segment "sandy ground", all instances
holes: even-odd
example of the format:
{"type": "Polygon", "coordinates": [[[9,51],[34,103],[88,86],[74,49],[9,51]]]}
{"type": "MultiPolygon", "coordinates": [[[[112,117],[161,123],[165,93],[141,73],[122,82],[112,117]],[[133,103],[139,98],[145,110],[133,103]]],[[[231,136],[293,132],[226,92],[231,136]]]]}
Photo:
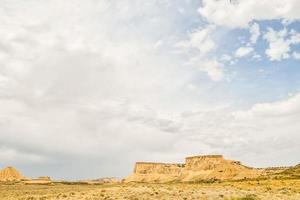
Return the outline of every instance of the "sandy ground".
{"type": "Polygon", "coordinates": [[[94,185],[74,184],[76,185],[58,184],[43,185],[39,184],[34,185],[28,184],[8,184],[0,183],[0,199],[14,200],[17,199],[29,200],[56,199],[70,199],[74,200],[78,199],[91,200],[99,200],[103,199],[110,200],[120,199],[139,200],[163,199],[167,200],[172,199],[179,200],[206,199],[249,200],[264,199],[273,200],[280,199],[284,200],[295,199],[300,199],[300,179],[296,180],[270,180],[230,182],[214,183],[182,184],[153,184],[131,183],[94,185]]]}

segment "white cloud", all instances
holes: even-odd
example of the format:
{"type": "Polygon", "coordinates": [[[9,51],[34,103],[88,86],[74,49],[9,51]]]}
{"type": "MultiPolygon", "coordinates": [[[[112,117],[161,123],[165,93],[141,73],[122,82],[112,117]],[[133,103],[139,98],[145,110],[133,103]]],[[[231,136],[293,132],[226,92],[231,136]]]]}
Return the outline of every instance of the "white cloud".
{"type": "Polygon", "coordinates": [[[192,48],[197,49],[201,54],[205,54],[210,52],[216,48],[216,45],[213,39],[212,38],[214,27],[210,26],[207,26],[207,27],[197,30],[189,34],[189,40],[185,40],[181,41],[176,44],[176,47],[185,48],[185,49],[192,48]]]}
{"type": "Polygon", "coordinates": [[[296,52],[293,52],[293,57],[298,60],[300,60],[300,53],[296,52]]]}
{"type": "MultiPolygon", "coordinates": [[[[248,28],[251,35],[249,39],[250,41],[247,45],[247,47],[241,47],[236,52],[236,57],[242,57],[247,55],[254,50],[252,46],[256,43],[261,34],[261,31],[258,22],[264,20],[281,20],[282,23],[287,25],[291,22],[300,19],[300,15],[298,11],[300,8],[300,2],[295,0],[282,1],[278,0],[273,1],[263,0],[238,0],[234,1],[218,0],[203,0],[201,7],[198,10],[200,14],[211,26],[222,27],[228,27],[232,29],[239,28],[248,28]]],[[[280,61],[284,59],[290,58],[291,45],[299,44],[300,36],[294,29],[289,31],[285,29],[278,31],[269,28],[268,32],[263,36],[269,43],[269,47],[265,52],[271,61],[280,61]]]]}
{"type": "Polygon", "coordinates": [[[232,57],[231,56],[227,54],[223,54],[220,59],[223,61],[224,61],[228,62],[232,60],[232,57]]]}
{"type": "Polygon", "coordinates": [[[268,33],[263,37],[269,42],[269,48],[265,51],[269,58],[273,61],[280,61],[280,60],[289,58],[290,45],[289,44],[284,38],[286,35],[286,30],[284,30],[280,33],[284,33],[284,35],[279,33],[277,36],[277,32],[272,29],[269,29],[268,33]]]}
{"type": "Polygon", "coordinates": [[[277,31],[271,28],[268,28],[268,32],[262,37],[269,42],[269,48],[265,50],[266,55],[270,58],[271,61],[280,61],[283,59],[291,58],[290,57],[291,45],[299,44],[300,42],[300,34],[293,30],[289,31],[285,28],[281,30],[277,31]]]}
{"type": "Polygon", "coordinates": [[[3,158],[1,165],[29,166],[26,160],[32,160],[33,166],[27,173],[34,175],[37,168],[48,169],[49,175],[59,178],[76,178],[89,176],[124,175],[130,172],[132,163],[141,155],[151,157],[153,152],[161,151],[161,156],[166,155],[166,144],[172,144],[174,137],[169,137],[178,129],[176,125],[162,114],[171,110],[177,112],[193,105],[195,101],[186,96],[180,89],[186,86],[195,75],[190,69],[181,67],[182,60],[176,55],[170,53],[173,49],[170,35],[180,31],[173,17],[179,17],[174,5],[170,5],[165,1],[157,1],[145,3],[140,1],[97,1],[89,0],[84,2],[79,0],[69,1],[41,1],[29,0],[24,4],[19,1],[5,1],[6,8],[0,14],[1,29],[0,34],[0,111],[0,157],[3,158]],[[61,171],[54,170],[59,166],[71,166],[72,162],[83,163],[72,172],[66,168],[61,171]],[[48,168],[46,163],[34,167],[34,158],[42,158],[54,164],[48,168]],[[94,171],[82,172],[82,168],[91,167],[84,159],[93,160],[94,171]],[[124,161],[122,169],[113,167],[115,163],[124,161]],[[126,154],[131,154],[125,161],[126,154]],[[164,12],[167,7],[170,12],[164,12]],[[101,173],[98,169],[100,165],[101,173]]]}
{"type": "Polygon", "coordinates": [[[294,116],[294,115],[298,116],[300,109],[300,94],[295,94],[297,95],[292,96],[287,99],[280,101],[268,103],[258,103],[252,106],[248,111],[243,111],[237,112],[236,111],[235,116],[242,118],[264,117],[274,118],[279,117],[290,116],[294,116]]]}
{"type": "Polygon", "coordinates": [[[285,0],[287,1],[275,0],[271,1],[267,0],[238,0],[234,3],[230,3],[230,1],[224,0],[203,0],[202,5],[199,9],[199,13],[209,22],[218,25],[225,26],[233,28],[240,27],[247,28],[250,21],[257,20],[285,19],[289,20],[300,19],[299,8],[300,10],[300,2],[297,0],[285,0]]]}
{"type": "MultiPolygon", "coordinates": [[[[72,178],[110,176],[124,176],[130,173],[133,164],[136,160],[175,161],[189,154],[198,154],[221,153],[225,156],[263,165],[278,164],[283,159],[289,159],[287,163],[294,163],[298,156],[291,152],[299,152],[299,118],[296,107],[285,104],[289,108],[278,117],[261,117],[257,114],[251,114],[253,118],[240,117],[229,113],[250,112],[255,113],[251,109],[244,111],[234,108],[222,108],[228,103],[224,96],[229,99],[233,96],[226,86],[210,81],[199,81],[199,71],[203,72],[214,81],[224,80],[225,74],[225,65],[210,55],[218,46],[215,36],[215,27],[210,25],[189,33],[186,40],[180,37],[188,30],[179,30],[177,7],[168,1],[104,1],[82,0],[64,1],[59,0],[45,1],[28,0],[25,4],[18,1],[5,1],[6,8],[0,14],[1,29],[0,34],[0,111],[0,151],[1,165],[15,165],[23,167],[26,175],[36,176],[37,169],[42,169],[45,174],[58,178],[72,178]],[[179,44],[185,55],[172,54],[174,44],[178,41],[185,41],[179,44]],[[187,59],[193,67],[182,67],[187,59]],[[286,154],[275,145],[283,145],[286,154]],[[285,137],[286,130],[290,132],[290,140],[285,137]],[[271,151],[274,161],[267,160],[271,151]],[[282,125],[279,129],[274,124],[282,125]]],[[[290,44],[298,43],[297,34],[290,32],[290,44]]],[[[194,9],[184,8],[185,12],[180,12],[180,18],[194,9]]],[[[275,110],[282,107],[275,102],[270,109],[275,110]]],[[[226,60],[234,62],[230,56],[224,56],[221,61],[226,60]]]]}
{"type": "MultiPolygon", "coordinates": [[[[271,159],[278,165],[293,165],[299,163],[298,156],[293,153],[300,150],[300,137],[299,135],[300,127],[298,122],[300,118],[300,93],[282,100],[266,103],[259,103],[255,104],[248,109],[242,110],[236,109],[231,112],[225,109],[220,109],[204,111],[199,111],[187,112],[182,115],[183,126],[181,131],[186,132],[190,141],[188,144],[191,151],[199,145],[200,142],[203,147],[201,151],[217,153],[221,152],[226,155],[229,154],[233,157],[243,157],[243,161],[251,165],[256,165],[258,159],[261,162],[260,166],[268,166],[271,159]],[[239,155],[240,150],[244,152],[243,155],[239,155]]],[[[178,141],[179,145],[184,141],[178,141]]]]}
{"type": "Polygon", "coordinates": [[[215,44],[213,40],[212,41],[210,34],[211,36],[212,32],[211,28],[206,28],[192,33],[191,36],[190,40],[191,46],[196,48],[202,53],[207,53],[211,51],[215,48],[215,44]]]}
{"type": "Polygon", "coordinates": [[[252,52],[255,50],[251,47],[241,47],[237,49],[235,53],[235,56],[240,58],[243,57],[247,56],[252,52]]]}
{"type": "MultiPolygon", "coordinates": [[[[196,66],[200,71],[204,72],[214,81],[219,81],[223,79],[224,75],[224,65],[215,59],[210,57],[208,54],[216,48],[216,44],[213,38],[213,32],[215,29],[215,27],[209,25],[204,28],[201,28],[189,34],[189,39],[181,41],[176,44],[176,47],[182,49],[184,53],[188,52],[187,54],[189,58],[188,65],[196,66]]],[[[227,57],[223,59],[228,59],[228,55],[227,57]]]]}
{"type": "Polygon", "coordinates": [[[223,80],[224,76],[224,65],[221,63],[216,59],[209,59],[198,57],[192,57],[187,64],[195,67],[199,70],[206,73],[210,79],[217,82],[223,80]]]}
{"type": "Polygon", "coordinates": [[[250,41],[253,45],[254,44],[256,43],[258,38],[259,38],[260,34],[260,28],[258,24],[256,23],[255,23],[249,27],[249,30],[251,34],[250,41]]]}
{"type": "Polygon", "coordinates": [[[224,67],[221,63],[214,59],[212,60],[205,60],[200,63],[199,64],[199,69],[202,71],[206,72],[211,79],[215,81],[219,81],[223,79],[224,75],[224,67]]]}

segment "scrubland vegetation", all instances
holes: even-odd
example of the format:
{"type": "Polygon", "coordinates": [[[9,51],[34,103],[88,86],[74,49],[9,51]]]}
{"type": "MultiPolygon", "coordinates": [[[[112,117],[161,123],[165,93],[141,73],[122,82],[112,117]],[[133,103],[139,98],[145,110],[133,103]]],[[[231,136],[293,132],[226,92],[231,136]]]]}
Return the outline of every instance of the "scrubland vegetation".
{"type": "Polygon", "coordinates": [[[109,200],[122,199],[135,200],[162,199],[167,200],[171,199],[186,200],[207,200],[211,199],[238,200],[244,200],[273,199],[271,200],[282,199],[286,200],[293,199],[300,199],[300,179],[281,179],[283,180],[269,179],[271,180],[232,181],[205,183],[179,183],[161,184],[139,183],[97,184],[99,185],[79,184],[74,184],[52,183],[42,185],[38,184],[10,183],[2,183],[0,186],[0,199],[14,200],[16,199],[25,200],[68,199],[77,200],[81,199],[88,200],[109,200]]]}

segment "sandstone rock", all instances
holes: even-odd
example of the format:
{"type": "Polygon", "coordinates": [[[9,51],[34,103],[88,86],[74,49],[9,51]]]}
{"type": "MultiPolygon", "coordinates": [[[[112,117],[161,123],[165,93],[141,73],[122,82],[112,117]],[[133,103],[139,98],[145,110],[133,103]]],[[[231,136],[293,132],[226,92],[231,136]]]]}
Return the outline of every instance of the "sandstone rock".
{"type": "Polygon", "coordinates": [[[26,179],[22,174],[12,167],[7,167],[3,169],[0,172],[0,181],[18,181],[24,179],[26,179]]]}
{"type": "Polygon", "coordinates": [[[134,173],[134,174],[128,177],[123,181],[128,182],[168,182],[177,180],[183,172],[184,168],[184,164],[171,164],[161,163],[141,162],[137,162],[135,166],[134,173]]]}
{"type": "Polygon", "coordinates": [[[118,179],[114,177],[105,177],[104,178],[94,179],[82,180],[78,181],[81,183],[90,184],[107,184],[118,183],[122,182],[118,179]]]}
{"type": "Polygon", "coordinates": [[[186,158],[185,172],[183,176],[182,181],[187,181],[208,180],[212,179],[223,180],[237,180],[249,178],[255,178],[260,176],[260,171],[243,165],[237,161],[228,160],[224,159],[222,155],[209,155],[207,156],[198,156],[190,157],[186,158]]]}
{"type": "Polygon", "coordinates": [[[204,156],[199,156],[187,157],[185,164],[172,164],[160,163],[138,162],[135,165],[134,173],[130,176],[125,179],[125,182],[170,182],[174,181],[183,182],[191,182],[203,180],[238,180],[243,179],[256,178],[260,176],[262,172],[260,170],[242,165],[239,161],[233,161],[224,159],[222,155],[208,155],[204,156]]]}
{"type": "Polygon", "coordinates": [[[94,180],[95,181],[99,182],[100,183],[119,183],[120,181],[120,180],[114,177],[106,177],[102,178],[94,180]]]}
{"type": "Polygon", "coordinates": [[[36,179],[36,180],[47,181],[51,181],[51,178],[48,176],[41,176],[37,178],[36,179]]]}

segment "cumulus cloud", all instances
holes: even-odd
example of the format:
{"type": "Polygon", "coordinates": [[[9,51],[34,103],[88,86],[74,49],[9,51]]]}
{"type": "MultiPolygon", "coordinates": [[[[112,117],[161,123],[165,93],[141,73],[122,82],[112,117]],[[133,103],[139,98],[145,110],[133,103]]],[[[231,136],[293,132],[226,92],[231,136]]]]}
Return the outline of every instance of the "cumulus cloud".
{"type": "Polygon", "coordinates": [[[17,1],[6,1],[1,5],[6,7],[1,13],[0,48],[0,126],[1,132],[0,137],[1,165],[18,165],[21,169],[26,167],[31,159],[32,163],[26,174],[35,176],[36,168],[47,168],[49,174],[57,178],[75,178],[91,176],[95,177],[109,175],[115,176],[129,174],[134,161],[149,156],[158,151],[164,156],[167,146],[171,146],[173,139],[169,136],[178,129],[169,119],[161,116],[165,111],[187,107],[176,97],[194,74],[186,68],[181,67],[179,59],[170,53],[169,34],[180,30],[169,21],[178,15],[175,8],[173,12],[164,12],[163,9],[170,9],[168,2],[150,2],[146,4],[140,2],[124,1],[51,1],[43,2],[32,0],[24,4],[17,1]],[[72,171],[68,169],[72,162],[83,163],[72,171]],[[121,170],[115,168],[117,162],[125,163],[121,170]],[[85,158],[94,163],[93,167],[83,161],[85,158]],[[91,167],[86,173],[80,173],[80,169],[91,167]],[[55,168],[59,166],[63,167],[59,173],[55,168]],[[155,44],[161,39],[159,49],[155,44]],[[47,162],[51,168],[46,167],[47,162]]]}
{"type": "Polygon", "coordinates": [[[199,13],[209,22],[217,25],[230,27],[233,28],[241,27],[245,28],[248,27],[249,23],[254,20],[262,20],[283,19],[292,20],[300,18],[300,15],[298,11],[300,7],[300,2],[296,0],[288,0],[284,1],[276,0],[272,1],[266,0],[238,0],[234,1],[220,0],[203,0],[202,5],[199,9],[199,13]]]}
{"type": "Polygon", "coordinates": [[[227,54],[223,54],[220,59],[224,61],[228,61],[227,62],[232,60],[232,57],[231,56],[227,54]]]}
{"type": "MultiPolygon", "coordinates": [[[[203,147],[200,151],[218,153],[222,152],[226,155],[231,155],[231,157],[242,157],[245,162],[253,165],[258,160],[260,160],[260,166],[268,166],[270,161],[274,161],[278,165],[292,165],[299,162],[297,156],[293,152],[299,151],[299,133],[300,127],[297,122],[300,116],[300,94],[294,94],[296,95],[277,101],[260,103],[256,103],[248,109],[240,110],[234,110],[230,111],[226,109],[222,108],[214,110],[186,112],[182,114],[182,121],[183,126],[181,131],[186,133],[186,137],[191,141],[188,148],[192,149],[201,143],[203,147]],[[241,156],[239,152],[243,152],[241,156]]],[[[178,145],[185,142],[181,141],[178,145]]]]}
{"type": "Polygon", "coordinates": [[[176,44],[176,47],[187,49],[194,49],[198,50],[201,54],[205,54],[211,52],[216,46],[215,42],[214,41],[211,36],[212,36],[214,28],[215,27],[209,26],[208,26],[204,28],[199,28],[199,30],[193,31],[189,36],[189,40],[185,40],[181,41],[176,44]]]}
{"type": "MultiPolygon", "coordinates": [[[[228,55],[218,59],[212,54],[218,46],[215,25],[202,25],[201,28],[177,26],[183,16],[190,20],[189,11],[196,7],[184,1],[178,1],[185,12],[178,13],[178,6],[167,0],[150,2],[125,0],[121,1],[63,1],[59,0],[47,1],[28,0],[25,4],[18,1],[3,1],[0,17],[1,28],[0,37],[0,165],[17,165],[27,176],[49,175],[55,178],[70,178],[75,179],[105,176],[118,176],[123,177],[131,173],[134,162],[138,160],[180,162],[185,155],[218,153],[253,164],[265,165],[294,164],[297,160],[295,153],[299,151],[299,132],[297,108],[298,97],[290,103],[290,99],[272,103],[255,105],[250,109],[242,110],[228,106],[222,95],[231,98],[230,91],[219,84],[224,79],[226,70],[222,60],[231,61],[232,57],[228,55]],[[281,111],[278,117],[260,117],[257,110],[280,110],[279,107],[288,107],[287,111],[281,111]],[[201,72],[206,74],[214,81],[201,81],[201,72]],[[267,161],[270,151],[276,159],[267,161]],[[285,137],[286,130],[290,132],[290,139],[285,137]],[[193,67],[185,66],[187,59],[193,67]],[[180,56],[174,50],[182,49],[180,56]],[[216,91],[220,92],[220,96],[212,94],[216,91]]],[[[288,40],[293,44],[298,42],[296,33],[290,30],[288,40]]],[[[253,28],[253,44],[258,34],[257,28],[253,28]]],[[[203,1],[203,7],[213,5],[208,1],[203,1]]]]}
{"type": "Polygon", "coordinates": [[[211,39],[212,29],[209,27],[207,27],[207,28],[193,32],[190,37],[190,45],[195,48],[196,48],[202,53],[207,53],[211,51],[215,48],[215,44],[213,40],[211,39]]]}
{"type": "Polygon", "coordinates": [[[224,69],[223,71],[224,66],[219,62],[217,60],[213,59],[214,60],[204,60],[203,62],[199,63],[199,69],[202,71],[207,72],[208,76],[209,76],[215,81],[219,81],[223,79],[224,73],[224,69]]]}
{"type": "Polygon", "coordinates": [[[298,60],[300,60],[300,53],[296,52],[293,52],[293,57],[298,60]]]}
{"type": "MultiPolygon", "coordinates": [[[[214,0],[203,0],[201,6],[198,11],[203,19],[212,26],[221,27],[225,27],[231,29],[242,28],[249,29],[250,35],[249,42],[246,47],[239,48],[235,53],[237,57],[242,57],[249,54],[253,46],[257,41],[261,34],[259,22],[265,20],[280,20],[285,26],[292,22],[300,19],[300,16],[297,10],[300,8],[300,3],[295,0],[282,1],[252,0],[240,0],[232,1],[220,0],[222,1],[214,0]]],[[[284,59],[290,58],[291,45],[299,44],[299,35],[295,30],[288,31],[284,29],[280,31],[275,31],[270,27],[267,33],[263,36],[269,43],[269,47],[265,52],[271,61],[280,61],[284,59]]]]}
{"type": "Polygon", "coordinates": [[[194,66],[199,70],[206,73],[210,79],[217,82],[223,80],[224,76],[224,65],[221,63],[216,59],[206,59],[197,57],[193,57],[189,60],[188,65],[194,66]]]}
{"type": "Polygon", "coordinates": [[[281,30],[277,31],[271,28],[269,28],[267,33],[262,37],[269,42],[269,47],[265,52],[268,57],[269,57],[271,61],[281,61],[282,59],[286,59],[290,57],[291,45],[299,44],[300,42],[300,34],[297,32],[293,30],[289,31],[285,28],[281,30]]]}
{"type": "Polygon", "coordinates": [[[187,63],[189,65],[196,66],[200,71],[204,72],[214,81],[219,81],[223,79],[224,75],[223,64],[214,58],[211,58],[208,54],[216,48],[216,44],[212,36],[214,31],[216,27],[208,25],[208,26],[199,29],[189,34],[188,40],[183,40],[178,42],[175,46],[178,48],[188,52],[188,55],[190,58],[187,63]]]}
{"type": "Polygon", "coordinates": [[[297,116],[300,109],[300,94],[297,94],[285,100],[275,102],[267,103],[258,103],[252,106],[252,108],[247,111],[236,112],[235,115],[242,118],[248,117],[252,118],[253,117],[270,117],[272,118],[277,117],[288,116],[292,116],[296,115],[297,116]]]}
{"type": "Polygon", "coordinates": [[[235,53],[235,56],[240,58],[243,57],[247,56],[252,52],[255,50],[251,47],[241,47],[237,49],[235,53]]]}
{"type": "Polygon", "coordinates": [[[252,24],[249,28],[250,34],[251,34],[250,41],[253,45],[254,44],[256,43],[258,38],[259,38],[260,34],[260,27],[258,23],[256,23],[252,24]]]}

